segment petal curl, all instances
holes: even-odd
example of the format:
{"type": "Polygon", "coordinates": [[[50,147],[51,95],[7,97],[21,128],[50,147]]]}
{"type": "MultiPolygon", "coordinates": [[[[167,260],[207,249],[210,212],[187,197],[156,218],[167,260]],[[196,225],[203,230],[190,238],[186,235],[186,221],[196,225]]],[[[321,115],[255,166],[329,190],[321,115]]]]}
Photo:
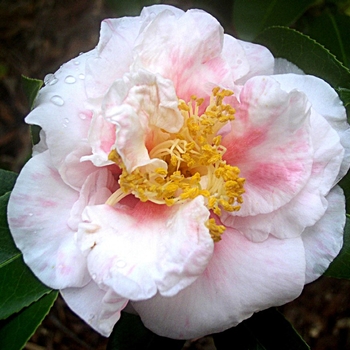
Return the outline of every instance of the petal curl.
{"type": "Polygon", "coordinates": [[[248,238],[253,241],[259,242],[264,240],[271,234],[281,239],[295,237],[301,235],[305,228],[314,225],[324,214],[327,208],[327,203],[325,197],[333,186],[341,165],[344,153],[343,148],[340,143],[340,139],[337,133],[317,112],[313,110],[310,117],[310,130],[313,149],[313,156],[312,173],[307,183],[299,193],[287,203],[283,206],[270,213],[251,216],[238,216],[233,213],[224,212],[221,218],[224,224],[237,229],[248,238]]]}
{"type": "Polygon", "coordinates": [[[102,108],[105,118],[116,126],[116,138],[115,146],[118,153],[121,157],[128,171],[132,172],[136,167],[150,165],[154,167],[161,167],[166,169],[167,165],[164,161],[156,159],[150,159],[148,152],[153,146],[163,140],[161,136],[166,135],[161,129],[171,133],[179,131],[183,124],[183,118],[178,108],[178,100],[172,82],[159,76],[140,69],[137,73],[127,74],[120,80],[116,81],[111,87],[104,100],[102,108]]]}
{"type": "Polygon", "coordinates": [[[45,134],[45,142],[50,152],[53,164],[59,171],[67,156],[74,150],[84,148],[88,133],[92,112],[90,108],[87,104],[87,97],[85,91],[85,71],[87,59],[93,55],[93,50],[77,57],[66,63],[53,75],[48,79],[46,79],[47,84],[39,92],[35,103],[35,107],[25,120],[29,124],[33,124],[41,126],[45,134]]]}
{"type": "Polygon", "coordinates": [[[302,236],[306,254],[306,283],[310,283],[320,277],[328,267],[329,265],[338,254],[342,246],[345,222],[345,198],[342,190],[338,185],[327,195],[328,207],[326,213],[315,225],[306,229],[302,236]]]}
{"type": "Polygon", "coordinates": [[[228,149],[223,158],[231,165],[236,165],[240,168],[242,177],[246,178],[244,200],[244,204],[237,215],[241,216],[254,215],[272,212],[290,201],[305,185],[311,173],[312,161],[312,147],[310,139],[310,128],[309,124],[310,108],[305,95],[296,91],[286,93],[273,78],[261,76],[252,78],[245,84],[239,97],[240,102],[236,106],[236,119],[231,123],[232,127],[230,132],[224,136],[222,144],[228,149]]]}
{"type": "Polygon", "coordinates": [[[108,337],[111,333],[115,324],[120,319],[120,312],[127,304],[128,300],[117,295],[110,289],[106,291],[101,289],[92,281],[82,288],[67,288],[60,291],[62,296],[69,307],[95,330],[104,336],[108,337]]]}
{"type": "Polygon", "coordinates": [[[61,179],[57,171],[51,163],[49,152],[47,151],[30,159],[21,172],[11,195],[8,208],[8,214],[9,226],[16,245],[22,251],[25,262],[42,282],[54,289],[59,289],[69,287],[80,287],[86,284],[90,278],[86,268],[86,262],[74,239],[74,233],[67,225],[70,209],[78,198],[78,193],[66,185],[61,179]]]}
{"type": "Polygon", "coordinates": [[[289,91],[296,89],[305,93],[311,103],[313,108],[322,116],[326,119],[329,124],[336,130],[339,135],[340,139],[345,151],[345,153],[339,174],[335,182],[336,183],[345,175],[349,168],[350,162],[350,129],[346,117],[346,111],[341,100],[335,90],[327,83],[323,80],[314,76],[292,74],[276,75],[274,77],[281,85],[284,90],[289,91]]]}
{"type": "Polygon", "coordinates": [[[215,250],[212,258],[206,270],[194,283],[171,298],[167,298],[158,294],[150,300],[132,302],[132,305],[139,314],[146,327],[160,335],[173,338],[188,339],[200,337],[213,332],[219,332],[236,325],[256,312],[272,306],[281,305],[295,298],[301,293],[305,279],[305,260],[303,244],[300,237],[286,240],[280,240],[272,237],[261,243],[252,243],[235,230],[229,229],[223,235],[221,241],[215,245],[215,250]]]}
{"type": "Polygon", "coordinates": [[[204,270],[212,255],[214,244],[204,223],[210,215],[201,196],[180,206],[170,208],[150,203],[139,203],[133,208],[114,208],[107,205],[87,207],[83,214],[84,223],[80,224],[77,239],[82,250],[87,256],[88,268],[96,283],[113,289],[117,294],[130,299],[139,300],[150,298],[158,291],[165,296],[171,296],[192,283],[204,270]]]}

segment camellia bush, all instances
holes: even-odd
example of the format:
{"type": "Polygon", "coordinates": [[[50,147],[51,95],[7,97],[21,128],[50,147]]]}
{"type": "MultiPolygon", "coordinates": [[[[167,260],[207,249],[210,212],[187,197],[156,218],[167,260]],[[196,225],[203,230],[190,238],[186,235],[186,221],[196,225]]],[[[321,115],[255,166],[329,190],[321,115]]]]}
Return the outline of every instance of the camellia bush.
{"type": "MultiPolygon", "coordinates": [[[[348,230],[345,200],[349,189],[350,129],[347,119],[347,109],[350,99],[349,47],[344,43],[343,28],[350,28],[346,4],[340,1],[315,5],[322,13],[307,25],[307,11],[316,1],[235,1],[229,19],[236,35],[227,34],[208,6],[185,10],[162,3],[144,7],[139,3],[130,2],[131,16],[107,19],[102,22],[97,47],[72,59],[42,81],[24,77],[24,87],[33,107],[25,120],[33,127],[33,153],[19,175],[1,170],[0,199],[0,277],[1,349],[21,349],[49,311],[59,292],[69,307],[97,332],[110,338],[108,349],[181,349],[185,341],[212,334],[217,349],[233,348],[239,342],[239,349],[306,349],[310,348],[275,308],[297,298],[307,284],[324,275],[341,278],[350,278],[348,230]],[[330,26],[317,43],[320,21],[330,26]]],[[[228,24],[228,13],[218,7],[217,18],[228,24]]]]}

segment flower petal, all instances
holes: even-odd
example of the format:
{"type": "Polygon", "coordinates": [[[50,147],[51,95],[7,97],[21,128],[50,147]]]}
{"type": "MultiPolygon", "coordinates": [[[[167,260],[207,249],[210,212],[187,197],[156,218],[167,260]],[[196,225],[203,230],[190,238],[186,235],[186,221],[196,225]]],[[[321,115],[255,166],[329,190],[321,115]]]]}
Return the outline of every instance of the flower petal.
{"type": "Polygon", "coordinates": [[[61,294],[68,306],[81,318],[91,326],[91,327],[104,336],[108,337],[111,333],[115,324],[120,319],[120,311],[125,307],[128,302],[128,300],[117,295],[110,289],[107,292],[101,289],[92,281],[82,288],[68,288],[61,290],[61,294]]]}
{"type": "Polygon", "coordinates": [[[241,171],[241,176],[246,178],[245,186],[244,203],[237,215],[241,216],[254,215],[271,212],[289,202],[305,185],[311,173],[312,159],[312,146],[310,140],[310,134],[309,118],[310,114],[309,105],[305,95],[296,91],[288,93],[280,89],[279,85],[273,78],[261,76],[250,79],[244,86],[239,97],[240,102],[236,107],[236,118],[232,123],[232,130],[223,139],[222,144],[228,149],[223,158],[230,164],[238,166],[241,171]]]}
{"type": "Polygon", "coordinates": [[[147,299],[156,294],[157,290],[164,296],[171,296],[192,283],[204,270],[212,255],[214,244],[204,223],[209,218],[209,212],[206,208],[202,197],[198,197],[192,201],[176,207],[168,207],[150,203],[139,203],[133,208],[114,208],[106,205],[87,207],[83,214],[84,222],[79,226],[78,237],[78,243],[87,256],[88,268],[93,278],[98,285],[113,289],[117,294],[130,299],[137,300],[147,299]]]}
{"type": "Polygon", "coordinates": [[[173,133],[179,131],[183,124],[183,118],[178,108],[178,100],[173,85],[171,81],[143,70],[140,70],[136,73],[130,74],[126,74],[123,79],[115,82],[110,89],[104,100],[103,109],[104,116],[107,120],[116,125],[116,138],[115,146],[118,153],[121,157],[128,171],[132,172],[136,167],[143,166],[150,164],[154,167],[161,167],[166,169],[167,165],[164,161],[157,159],[150,159],[148,152],[153,146],[159,142],[159,138],[163,134],[160,129],[173,133]]]}
{"type": "Polygon", "coordinates": [[[151,71],[173,81],[178,97],[188,102],[193,94],[202,97],[209,96],[213,87],[220,85],[231,86],[233,82],[232,77],[234,75],[225,59],[221,54],[224,36],[222,28],[216,19],[203,11],[194,9],[188,11],[181,16],[170,11],[160,12],[144,30],[136,42],[135,51],[137,56],[132,69],[136,71],[141,68],[151,71]]]}
{"type": "Polygon", "coordinates": [[[74,233],[67,225],[70,209],[78,197],[78,193],[64,184],[55,168],[51,164],[49,152],[47,151],[30,159],[21,172],[11,195],[8,208],[9,227],[17,247],[22,251],[25,262],[42,282],[55,289],[84,286],[90,278],[87,272],[85,259],[75,243],[74,233]]]}
{"type": "Polygon", "coordinates": [[[87,62],[86,75],[86,92],[88,97],[92,99],[98,99],[104,95],[115,80],[119,79],[128,71],[133,59],[133,51],[134,43],[139,33],[140,28],[143,22],[140,17],[125,17],[116,19],[106,19],[101,24],[100,39],[94,53],[87,62]],[[116,64],[116,57],[118,60],[118,64],[116,64]]]}
{"type": "Polygon", "coordinates": [[[296,89],[305,93],[315,110],[326,119],[329,124],[338,132],[340,139],[345,151],[343,162],[338,176],[335,182],[336,183],[345,175],[349,168],[350,162],[350,129],[346,117],[346,111],[341,100],[335,90],[327,83],[323,80],[314,76],[290,74],[273,76],[281,85],[284,90],[289,91],[296,89]]]}
{"type": "Polygon", "coordinates": [[[310,283],[320,277],[328,267],[334,258],[338,255],[343,243],[343,235],[345,223],[345,198],[342,190],[339,186],[335,186],[326,198],[328,202],[328,207],[324,216],[313,226],[306,229],[302,236],[303,241],[306,253],[306,283],[310,283]]]}
{"type": "Polygon", "coordinates": [[[215,250],[212,258],[206,270],[194,283],[171,298],[167,298],[158,294],[149,300],[132,302],[133,306],[140,316],[146,327],[160,335],[172,338],[186,339],[197,338],[213,332],[219,332],[236,325],[256,312],[274,306],[281,305],[296,298],[301,292],[305,279],[305,260],[303,244],[300,237],[286,240],[280,240],[272,237],[261,243],[253,243],[234,230],[229,229],[223,235],[221,241],[215,245],[215,250]]]}
{"type": "Polygon", "coordinates": [[[314,153],[313,158],[312,173],[307,183],[301,191],[287,203],[283,206],[270,213],[251,216],[238,216],[233,213],[224,212],[221,218],[224,224],[234,228],[238,230],[248,238],[253,241],[257,242],[265,240],[270,233],[280,239],[295,237],[301,235],[305,228],[314,225],[324,214],[327,208],[327,203],[325,197],[331,189],[339,171],[342,162],[344,151],[340,143],[340,139],[336,131],[313,109],[310,118],[310,129],[313,148],[314,153]]]}
{"type": "Polygon", "coordinates": [[[45,141],[50,153],[53,164],[59,171],[67,156],[74,150],[82,148],[86,143],[92,112],[87,105],[87,99],[84,82],[86,61],[93,54],[93,50],[77,57],[66,63],[53,75],[49,78],[46,78],[46,85],[39,92],[35,103],[35,107],[32,111],[26,118],[27,123],[41,126],[45,134],[45,141]]]}

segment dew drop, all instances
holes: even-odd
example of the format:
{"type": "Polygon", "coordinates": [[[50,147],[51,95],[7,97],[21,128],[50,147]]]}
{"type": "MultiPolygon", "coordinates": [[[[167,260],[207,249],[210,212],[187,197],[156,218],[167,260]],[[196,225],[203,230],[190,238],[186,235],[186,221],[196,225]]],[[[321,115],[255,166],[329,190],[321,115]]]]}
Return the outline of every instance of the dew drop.
{"type": "Polygon", "coordinates": [[[72,84],[76,82],[76,80],[72,75],[68,75],[65,79],[65,83],[70,84],[72,84]]]}
{"type": "Polygon", "coordinates": [[[63,99],[59,96],[57,95],[53,95],[55,96],[52,96],[50,100],[51,100],[52,103],[58,106],[62,106],[64,103],[63,99]]]}
{"type": "Polygon", "coordinates": [[[119,268],[122,268],[126,266],[126,262],[123,260],[119,260],[116,262],[116,266],[119,268]]]}
{"type": "Polygon", "coordinates": [[[58,79],[54,76],[56,75],[49,73],[51,74],[47,74],[44,78],[44,84],[47,85],[53,85],[57,83],[58,81],[58,79]]]}
{"type": "Polygon", "coordinates": [[[86,115],[83,113],[79,113],[79,115],[80,119],[85,120],[86,119],[86,115]]]}
{"type": "Polygon", "coordinates": [[[31,217],[33,216],[33,213],[31,213],[27,214],[31,217]]]}
{"type": "Polygon", "coordinates": [[[79,55],[80,56],[84,53],[82,52],[80,52],[79,55]]]}
{"type": "Polygon", "coordinates": [[[97,276],[96,274],[92,274],[92,276],[91,276],[93,280],[96,280],[97,276]]]}
{"type": "Polygon", "coordinates": [[[81,74],[78,75],[79,79],[84,80],[85,79],[85,75],[81,73],[81,74]]]}
{"type": "Polygon", "coordinates": [[[77,60],[75,61],[74,62],[75,65],[79,65],[81,63],[77,60]]]}

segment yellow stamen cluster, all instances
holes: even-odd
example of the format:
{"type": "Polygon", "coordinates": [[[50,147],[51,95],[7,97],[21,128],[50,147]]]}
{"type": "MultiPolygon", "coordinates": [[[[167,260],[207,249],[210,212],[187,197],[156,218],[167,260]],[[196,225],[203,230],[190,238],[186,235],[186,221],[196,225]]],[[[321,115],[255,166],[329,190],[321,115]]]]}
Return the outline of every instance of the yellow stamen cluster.
{"type": "MultiPolygon", "coordinates": [[[[109,159],[115,162],[122,170],[119,180],[120,188],[108,199],[107,204],[113,205],[129,194],[133,194],[142,201],[151,201],[158,204],[165,204],[169,206],[182,203],[201,195],[205,197],[207,207],[217,215],[221,215],[222,209],[230,212],[239,210],[242,202],[244,179],[239,177],[240,169],[227,164],[222,158],[227,149],[221,145],[221,136],[216,133],[228,122],[234,120],[235,109],[228,105],[223,103],[224,97],[232,95],[231,91],[214,88],[209,105],[203,114],[199,115],[199,109],[205,100],[192,96],[190,103],[179,100],[179,109],[184,119],[184,125],[178,133],[169,135],[167,140],[155,146],[149,153],[151,159],[157,158],[163,160],[167,165],[167,169],[157,168],[151,172],[140,167],[129,173],[126,168],[116,150],[112,150],[109,155],[109,159]]],[[[206,223],[212,237],[215,242],[220,240],[225,227],[217,224],[212,217],[206,223]]]]}

